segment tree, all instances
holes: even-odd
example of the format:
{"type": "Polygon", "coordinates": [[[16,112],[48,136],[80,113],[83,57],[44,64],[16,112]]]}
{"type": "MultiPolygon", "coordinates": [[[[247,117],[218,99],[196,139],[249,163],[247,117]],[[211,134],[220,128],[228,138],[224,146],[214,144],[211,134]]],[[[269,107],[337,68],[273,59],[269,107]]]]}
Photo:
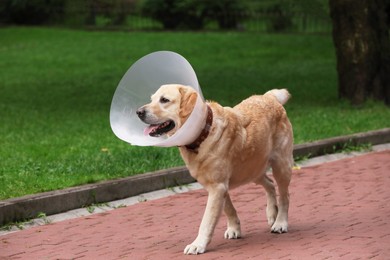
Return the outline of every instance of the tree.
{"type": "Polygon", "coordinates": [[[336,50],[338,78],[339,84],[339,96],[350,100],[352,104],[359,105],[363,103],[368,98],[373,98],[377,100],[383,100],[388,105],[390,105],[390,47],[389,30],[387,22],[388,17],[385,10],[389,7],[389,0],[329,0],[330,12],[333,25],[333,39],[336,50]]]}

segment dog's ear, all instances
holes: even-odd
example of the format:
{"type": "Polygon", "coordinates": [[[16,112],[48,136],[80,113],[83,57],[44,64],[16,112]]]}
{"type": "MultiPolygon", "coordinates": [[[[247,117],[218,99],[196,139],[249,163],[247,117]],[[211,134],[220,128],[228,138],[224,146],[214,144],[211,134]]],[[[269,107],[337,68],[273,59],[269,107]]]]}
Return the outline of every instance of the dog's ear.
{"type": "Polygon", "coordinates": [[[191,88],[184,87],[180,87],[179,90],[179,91],[181,95],[180,108],[180,112],[179,114],[182,119],[186,120],[192,111],[195,105],[197,99],[197,95],[196,91],[191,88]]]}

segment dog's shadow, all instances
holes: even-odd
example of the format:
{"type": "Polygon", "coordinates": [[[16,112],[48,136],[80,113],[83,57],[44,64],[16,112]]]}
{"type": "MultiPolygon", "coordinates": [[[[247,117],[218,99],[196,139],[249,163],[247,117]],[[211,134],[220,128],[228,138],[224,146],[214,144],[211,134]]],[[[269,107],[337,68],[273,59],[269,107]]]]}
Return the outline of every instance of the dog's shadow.
{"type": "Polygon", "coordinates": [[[293,251],[300,250],[302,255],[309,255],[314,254],[324,246],[330,243],[337,247],[337,239],[331,240],[330,236],[340,228],[342,228],[343,223],[334,223],[330,221],[321,220],[316,222],[305,222],[294,219],[290,219],[290,224],[289,231],[283,234],[271,233],[266,221],[257,221],[257,223],[247,223],[242,225],[243,236],[239,239],[233,239],[229,240],[223,238],[223,229],[219,223],[213,239],[208,247],[207,254],[209,254],[209,259],[213,259],[213,255],[216,256],[229,254],[240,259],[255,258],[261,256],[266,257],[263,259],[278,259],[277,255],[282,256],[284,252],[289,255],[289,251],[293,251]]]}

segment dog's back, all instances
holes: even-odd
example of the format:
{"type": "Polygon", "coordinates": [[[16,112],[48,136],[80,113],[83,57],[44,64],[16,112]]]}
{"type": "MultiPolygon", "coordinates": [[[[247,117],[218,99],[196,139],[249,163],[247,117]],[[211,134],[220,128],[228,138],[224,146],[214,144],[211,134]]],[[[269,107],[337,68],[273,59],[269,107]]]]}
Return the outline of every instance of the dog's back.
{"type": "Polygon", "coordinates": [[[254,127],[257,133],[253,133],[256,135],[264,131],[268,132],[272,131],[266,127],[278,127],[280,121],[289,121],[287,117],[286,112],[283,105],[289,100],[290,96],[289,92],[285,89],[274,89],[267,92],[263,95],[256,95],[249,97],[233,108],[238,114],[241,114],[241,118],[243,121],[243,125],[247,130],[251,132],[251,127],[254,127]]]}

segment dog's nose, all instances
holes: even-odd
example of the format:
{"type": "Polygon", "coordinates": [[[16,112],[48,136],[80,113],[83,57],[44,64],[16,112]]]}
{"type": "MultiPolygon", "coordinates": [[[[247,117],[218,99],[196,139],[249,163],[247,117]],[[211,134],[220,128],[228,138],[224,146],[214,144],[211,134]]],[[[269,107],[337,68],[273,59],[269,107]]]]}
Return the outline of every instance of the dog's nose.
{"type": "Polygon", "coordinates": [[[145,118],[145,114],[146,114],[145,110],[142,106],[141,108],[137,109],[136,113],[140,119],[144,119],[145,118]]]}

